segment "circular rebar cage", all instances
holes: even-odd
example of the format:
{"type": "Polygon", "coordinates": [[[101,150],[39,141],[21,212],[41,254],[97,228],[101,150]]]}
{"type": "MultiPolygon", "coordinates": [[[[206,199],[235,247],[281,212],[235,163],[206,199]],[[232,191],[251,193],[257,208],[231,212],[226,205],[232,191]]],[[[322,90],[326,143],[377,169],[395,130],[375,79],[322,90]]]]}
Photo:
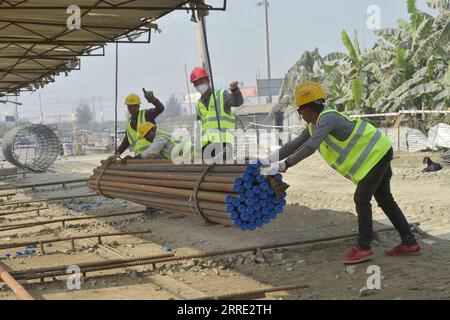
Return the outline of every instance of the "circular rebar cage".
{"type": "Polygon", "coordinates": [[[23,127],[19,127],[15,128],[6,134],[2,142],[2,149],[5,159],[15,166],[33,171],[39,172],[44,171],[55,162],[59,151],[59,140],[56,134],[47,126],[39,124],[33,124],[23,127]]]}

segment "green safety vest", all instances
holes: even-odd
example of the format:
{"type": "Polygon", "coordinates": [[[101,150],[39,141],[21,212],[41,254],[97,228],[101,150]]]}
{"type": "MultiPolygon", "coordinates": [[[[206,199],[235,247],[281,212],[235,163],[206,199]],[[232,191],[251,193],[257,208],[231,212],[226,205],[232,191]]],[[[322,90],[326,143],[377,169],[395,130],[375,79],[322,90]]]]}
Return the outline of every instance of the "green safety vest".
{"type": "Polygon", "coordinates": [[[224,89],[215,91],[216,101],[218,104],[217,109],[220,114],[217,114],[213,95],[211,94],[208,107],[205,106],[203,102],[199,100],[197,106],[197,113],[201,119],[202,147],[203,147],[211,143],[220,143],[219,128],[218,121],[220,122],[221,134],[223,143],[229,143],[234,144],[235,119],[235,115],[231,113],[226,113],[224,109],[224,89]]]}
{"type": "MultiPolygon", "coordinates": [[[[321,155],[328,164],[342,175],[351,180],[356,184],[364,178],[368,173],[383,157],[392,146],[392,144],[389,138],[369,123],[360,119],[352,119],[341,113],[335,110],[326,108],[319,116],[317,123],[319,123],[321,116],[327,113],[335,112],[349,121],[356,122],[355,127],[350,136],[344,141],[340,141],[330,134],[328,134],[324,141],[320,144],[319,151],[321,155]]],[[[311,137],[316,128],[316,124],[309,123],[308,128],[311,137]]]]}
{"type": "MultiPolygon", "coordinates": [[[[138,156],[142,154],[142,152],[146,150],[151,144],[151,143],[144,138],[140,138],[136,130],[134,130],[131,126],[131,119],[129,119],[126,124],[126,132],[129,144],[130,144],[130,149],[134,151],[134,156],[138,156]]],[[[145,111],[147,110],[140,110],[138,115],[137,126],[137,127],[144,122],[146,122],[145,115],[145,111]]]]}

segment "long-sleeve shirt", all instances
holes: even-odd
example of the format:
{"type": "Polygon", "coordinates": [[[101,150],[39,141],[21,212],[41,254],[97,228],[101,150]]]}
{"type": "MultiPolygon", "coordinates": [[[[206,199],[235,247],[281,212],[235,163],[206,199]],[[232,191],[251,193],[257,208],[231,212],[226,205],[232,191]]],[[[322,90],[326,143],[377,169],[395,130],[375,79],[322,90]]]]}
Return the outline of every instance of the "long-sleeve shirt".
{"type": "Polygon", "coordinates": [[[290,167],[295,165],[315,152],[329,133],[338,140],[345,141],[352,133],[356,124],[354,121],[349,121],[343,117],[335,113],[326,113],[321,116],[312,136],[311,136],[307,127],[298,137],[284,145],[271,156],[271,162],[280,161],[286,159],[287,166],[290,167]]]}
{"type": "MultiPolygon", "coordinates": [[[[150,109],[145,110],[145,117],[146,121],[150,122],[155,123],[155,120],[165,109],[164,105],[157,99],[155,98],[156,99],[152,102],[155,107],[150,109]]],[[[125,136],[121,144],[117,149],[118,153],[122,154],[129,146],[129,143],[128,138],[126,133],[125,136]]],[[[131,127],[135,130],[137,131],[137,123],[138,117],[136,116],[135,118],[131,118],[131,127]]]]}
{"type": "MultiPolygon", "coordinates": [[[[244,99],[242,93],[239,88],[234,89],[236,90],[230,91],[226,90],[224,93],[224,109],[226,113],[230,114],[231,112],[231,108],[233,107],[237,107],[241,106],[244,102],[244,99]]],[[[207,107],[209,107],[209,101],[211,96],[211,92],[208,96],[204,97],[203,97],[199,100],[207,107]]],[[[200,120],[200,117],[197,113],[197,121],[200,120]]]]}
{"type": "Polygon", "coordinates": [[[169,142],[167,138],[159,134],[156,134],[152,144],[142,153],[142,157],[145,159],[157,159],[162,157],[161,151],[164,151],[170,154],[174,146],[173,144],[169,142]]]}

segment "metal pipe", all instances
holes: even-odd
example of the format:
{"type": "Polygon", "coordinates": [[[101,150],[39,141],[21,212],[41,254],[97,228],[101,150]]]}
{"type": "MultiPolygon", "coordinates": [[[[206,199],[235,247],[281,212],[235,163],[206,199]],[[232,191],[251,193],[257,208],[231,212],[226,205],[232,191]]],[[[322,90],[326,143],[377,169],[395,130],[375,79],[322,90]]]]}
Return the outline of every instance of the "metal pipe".
{"type": "MultiPolygon", "coordinates": [[[[164,197],[158,194],[154,194],[136,191],[132,194],[124,192],[125,191],[119,188],[107,187],[102,187],[102,191],[106,192],[105,194],[109,196],[126,199],[125,198],[136,201],[145,202],[147,201],[152,203],[169,204],[174,204],[180,206],[189,206],[193,204],[187,200],[182,200],[178,198],[174,198],[164,197]]],[[[219,211],[226,211],[226,205],[221,203],[214,202],[208,201],[199,201],[199,205],[201,209],[207,209],[219,211]]]]}
{"type": "Polygon", "coordinates": [[[77,217],[61,219],[49,220],[31,223],[18,224],[14,225],[7,225],[0,228],[0,232],[18,229],[31,227],[49,224],[58,223],[63,223],[64,226],[66,224],[65,223],[69,221],[86,220],[100,218],[112,217],[117,216],[121,216],[137,214],[145,213],[147,211],[136,211],[121,213],[109,214],[84,217],[77,217]]]}
{"type": "MultiPolygon", "coordinates": [[[[191,190],[195,187],[196,183],[195,181],[182,181],[154,179],[123,177],[113,176],[104,174],[101,178],[100,182],[105,181],[122,182],[138,184],[155,186],[175,188],[185,189],[189,189],[191,190]]],[[[204,190],[224,192],[232,192],[233,186],[232,184],[216,183],[202,182],[199,187],[199,190],[204,190]]],[[[94,176],[90,178],[89,182],[96,182],[96,177],[94,176]]]]}
{"type": "MultiPolygon", "coordinates": [[[[109,186],[123,188],[123,190],[127,190],[131,191],[138,190],[151,192],[161,194],[183,197],[189,199],[192,195],[192,190],[187,190],[174,188],[162,187],[151,186],[145,185],[137,185],[132,183],[128,183],[107,181],[100,181],[99,184],[101,187],[105,186],[109,186]]],[[[225,203],[225,193],[208,191],[199,191],[197,195],[199,200],[205,200],[218,202],[225,203]]]]}
{"type": "Polygon", "coordinates": [[[254,297],[260,298],[261,296],[265,297],[265,294],[273,292],[284,291],[289,291],[308,288],[311,287],[308,285],[289,285],[285,286],[280,286],[276,287],[259,289],[248,291],[239,292],[219,295],[215,296],[209,296],[192,299],[193,300],[235,300],[248,299],[254,297]]]}
{"type": "MultiPolygon", "coordinates": [[[[178,174],[158,172],[138,172],[115,170],[105,170],[103,174],[109,175],[131,177],[143,178],[154,179],[171,180],[182,181],[197,181],[201,174],[178,174]]],[[[220,176],[212,174],[208,174],[203,178],[204,182],[223,183],[232,183],[237,176],[237,175],[224,176],[220,176]]],[[[102,171],[94,168],[94,173],[97,174],[102,171]]]]}
{"type": "MultiPolygon", "coordinates": [[[[8,193],[6,194],[0,194],[0,197],[7,197],[8,198],[16,195],[18,193],[8,193]]],[[[1,188],[0,191],[2,190],[1,188]]]]}
{"type": "Polygon", "coordinates": [[[63,184],[68,184],[85,182],[89,181],[86,179],[78,179],[74,180],[64,181],[51,182],[41,183],[29,184],[17,185],[13,185],[5,187],[0,187],[0,191],[11,190],[17,189],[34,188],[43,186],[47,186],[63,184]]]}
{"type": "Polygon", "coordinates": [[[10,212],[0,213],[0,216],[4,216],[16,214],[22,213],[26,213],[31,212],[38,211],[38,213],[42,210],[47,210],[50,208],[48,207],[43,207],[39,208],[34,208],[25,210],[15,211],[10,212]]]}
{"type": "Polygon", "coordinates": [[[9,273],[0,265],[0,277],[8,286],[14,293],[19,300],[34,300],[34,299],[9,273]]]}
{"type": "MultiPolygon", "coordinates": [[[[269,244],[251,247],[246,247],[233,249],[212,251],[187,255],[183,255],[166,258],[151,258],[147,257],[141,258],[136,258],[132,260],[123,260],[121,263],[108,265],[108,269],[103,267],[98,268],[93,265],[92,268],[82,270],[82,273],[112,269],[137,266],[151,264],[172,262],[182,260],[186,260],[198,258],[207,258],[217,256],[236,254],[247,252],[253,252],[257,250],[270,249],[295,246],[309,244],[333,241],[351,238],[356,238],[357,236],[353,234],[348,234],[344,235],[324,238],[319,238],[313,239],[269,244]]],[[[17,274],[17,278],[22,279],[38,279],[44,277],[41,275],[30,275],[31,270],[23,270],[18,273],[13,273],[14,277],[17,274]],[[20,277],[24,274],[27,274],[26,278],[20,277]]],[[[67,275],[65,272],[67,266],[60,266],[59,269],[65,271],[60,274],[53,274],[45,275],[45,277],[51,277],[63,275],[67,275]]],[[[376,232],[387,232],[396,230],[392,227],[387,227],[379,230],[376,232]]],[[[413,223],[409,225],[414,228],[414,225],[420,225],[420,223],[413,223]]]]}
{"type": "Polygon", "coordinates": [[[122,232],[106,233],[102,233],[90,235],[86,235],[76,236],[65,238],[55,238],[43,240],[40,240],[24,242],[16,243],[0,244],[0,250],[13,248],[22,247],[29,245],[35,245],[49,243],[54,243],[59,242],[76,240],[92,238],[99,237],[104,237],[117,236],[130,235],[147,233],[151,233],[151,230],[147,230],[143,231],[134,231],[122,232]]]}
{"type": "Polygon", "coordinates": [[[70,196],[52,197],[48,198],[31,200],[19,201],[8,202],[0,203],[0,206],[19,205],[23,204],[27,204],[41,202],[56,201],[60,200],[73,199],[83,198],[92,197],[96,197],[100,195],[94,194],[87,194],[89,195],[70,196]]]}
{"type": "MultiPolygon", "coordinates": [[[[140,164],[131,164],[123,165],[117,164],[113,164],[108,168],[113,170],[134,171],[142,172],[146,171],[151,172],[169,172],[192,173],[200,173],[204,172],[208,167],[204,165],[182,165],[184,166],[176,165],[171,166],[167,165],[163,165],[157,166],[158,165],[140,164]]],[[[213,173],[243,173],[244,167],[242,166],[233,166],[227,167],[223,165],[217,165],[210,171],[213,173]]]]}
{"type": "MultiPolygon", "coordinates": [[[[121,263],[129,262],[140,261],[144,259],[148,260],[151,259],[155,259],[169,257],[173,257],[175,253],[166,253],[152,256],[135,258],[127,259],[117,259],[97,262],[83,263],[75,264],[81,268],[104,266],[115,265],[121,263]]],[[[45,273],[62,272],[66,274],[67,266],[54,266],[56,267],[40,268],[28,270],[21,270],[13,272],[14,276],[18,278],[23,279],[31,275],[37,275],[41,276],[43,275],[46,277],[45,273]]]]}

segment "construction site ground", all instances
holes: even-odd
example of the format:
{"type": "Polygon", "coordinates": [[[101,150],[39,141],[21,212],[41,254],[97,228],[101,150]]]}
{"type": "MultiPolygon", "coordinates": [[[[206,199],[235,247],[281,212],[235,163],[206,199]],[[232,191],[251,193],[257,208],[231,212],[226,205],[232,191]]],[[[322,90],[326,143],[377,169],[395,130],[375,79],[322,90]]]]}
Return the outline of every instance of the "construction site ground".
{"type": "MultiPolygon", "coordinates": [[[[445,239],[450,239],[450,167],[435,173],[421,173],[423,156],[429,155],[436,160],[438,154],[422,153],[396,153],[393,163],[394,175],[392,185],[394,196],[410,222],[421,222],[421,228],[431,236],[417,235],[423,250],[421,256],[387,257],[383,254],[384,249],[399,244],[397,232],[380,233],[380,241],[374,241],[375,260],[347,268],[342,263],[343,256],[356,245],[354,239],[306,245],[263,251],[263,257],[251,253],[181,261],[175,263],[159,264],[154,271],[150,265],[90,273],[83,280],[80,290],[68,290],[66,277],[59,277],[54,281],[29,280],[21,283],[36,299],[188,299],[286,285],[307,284],[310,288],[267,294],[268,299],[450,299],[450,242],[445,239]],[[366,296],[360,296],[360,289],[365,286],[369,275],[366,269],[371,265],[378,265],[381,271],[381,289],[372,291],[366,296]]],[[[6,259],[0,261],[10,271],[65,265],[76,265],[81,263],[164,254],[164,248],[173,248],[175,255],[262,245],[272,243],[328,237],[357,232],[357,222],[353,199],[354,185],[334,172],[315,154],[285,174],[285,181],[290,184],[287,210],[269,224],[257,231],[244,231],[219,225],[205,225],[199,216],[160,212],[151,216],[141,215],[69,222],[65,227],[57,224],[0,232],[0,244],[104,232],[152,230],[146,234],[104,238],[102,246],[94,239],[76,241],[77,251],[72,253],[70,242],[53,243],[45,256],[39,253],[6,259]]],[[[42,211],[39,218],[34,212],[0,217],[1,225],[56,218],[129,211],[144,207],[122,200],[96,197],[69,201],[51,202],[49,210],[42,211]],[[92,209],[85,212],[74,211],[89,203],[92,209]]],[[[6,180],[0,184],[15,183],[34,183],[75,179],[89,176],[105,154],[58,159],[53,168],[56,173],[34,174],[6,180]]],[[[30,199],[69,195],[87,194],[91,192],[84,183],[69,185],[64,189],[60,185],[20,190],[12,200],[30,199]]],[[[375,230],[384,227],[390,223],[373,200],[375,230]]],[[[14,294],[1,282],[0,299],[15,299],[14,294]]],[[[22,248],[1,250],[1,255],[7,251],[13,255],[22,248]]]]}

